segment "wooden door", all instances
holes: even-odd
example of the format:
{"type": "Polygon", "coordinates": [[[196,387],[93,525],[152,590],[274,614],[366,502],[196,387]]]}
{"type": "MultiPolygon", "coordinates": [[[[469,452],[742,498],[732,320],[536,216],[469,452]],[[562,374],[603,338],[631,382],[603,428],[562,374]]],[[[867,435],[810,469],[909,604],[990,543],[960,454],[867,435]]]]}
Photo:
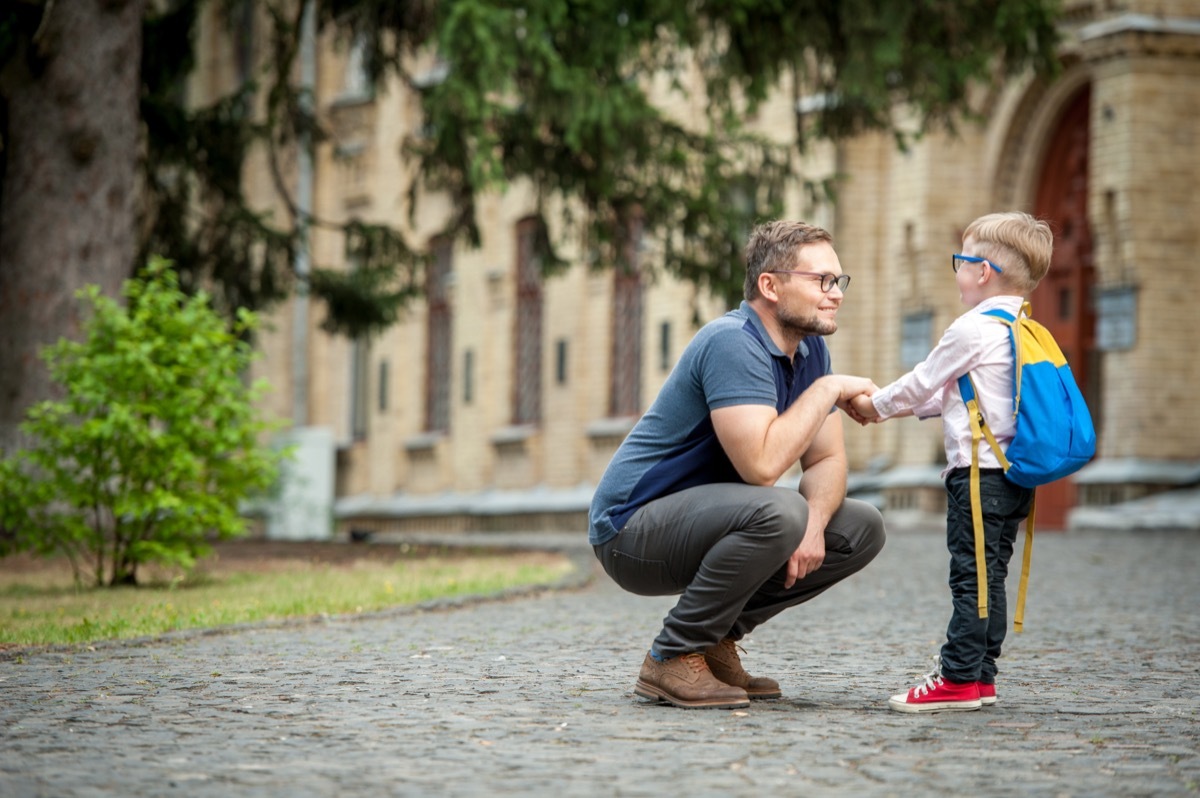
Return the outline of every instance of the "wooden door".
{"type": "MultiPolygon", "coordinates": [[[[1050,223],[1055,235],[1053,260],[1050,270],[1031,298],[1033,316],[1047,328],[1058,342],[1091,409],[1096,414],[1098,397],[1091,380],[1095,373],[1095,319],[1092,294],[1095,278],[1090,227],[1087,216],[1090,88],[1083,88],[1068,105],[1053,134],[1041,168],[1034,213],[1050,223]]],[[[1069,477],[1037,489],[1037,528],[1064,529],[1066,512],[1077,503],[1074,482],[1069,477]]]]}

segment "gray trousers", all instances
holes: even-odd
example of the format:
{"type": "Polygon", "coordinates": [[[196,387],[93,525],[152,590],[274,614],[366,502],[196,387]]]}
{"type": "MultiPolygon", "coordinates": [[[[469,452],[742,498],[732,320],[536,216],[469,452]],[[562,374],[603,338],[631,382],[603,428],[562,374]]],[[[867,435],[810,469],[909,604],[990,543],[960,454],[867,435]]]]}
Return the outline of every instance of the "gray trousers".
{"type": "Polygon", "coordinates": [[[681,595],[652,646],[663,659],[702,650],[728,637],[737,640],[784,609],[809,600],[867,565],[881,550],[885,539],[883,519],[875,506],[847,498],[825,529],[826,556],[822,566],[786,590],[787,562],[804,537],[809,504],[795,489],[720,483],[691,488],[654,501],[638,510],[614,539],[594,548],[607,574],[624,589],[639,595],[681,595]]]}

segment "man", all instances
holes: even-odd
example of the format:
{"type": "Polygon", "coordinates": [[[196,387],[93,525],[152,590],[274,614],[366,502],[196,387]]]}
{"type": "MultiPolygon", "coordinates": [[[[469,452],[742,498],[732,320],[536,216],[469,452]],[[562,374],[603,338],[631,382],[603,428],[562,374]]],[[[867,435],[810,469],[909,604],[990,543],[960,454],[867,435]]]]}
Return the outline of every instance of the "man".
{"type": "Polygon", "coordinates": [[[589,539],[606,572],[623,588],[638,595],[681,595],[646,656],[634,691],[637,695],[685,708],[733,708],[749,706],[749,699],[780,697],[777,681],[748,675],[740,663],[737,641],[780,611],[810,599],[867,565],[884,546],[883,520],[874,506],[845,498],[847,466],[839,407],[852,414],[850,399],[877,389],[869,379],[832,374],[824,337],[837,331],[836,315],[848,283],[827,231],[800,222],[776,221],[755,228],[746,247],[745,303],[702,328],[688,346],[655,401],[620,446],[598,486],[591,505],[589,539]],[[798,491],[774,485],[797,460],[804,469],[798,491]]]}

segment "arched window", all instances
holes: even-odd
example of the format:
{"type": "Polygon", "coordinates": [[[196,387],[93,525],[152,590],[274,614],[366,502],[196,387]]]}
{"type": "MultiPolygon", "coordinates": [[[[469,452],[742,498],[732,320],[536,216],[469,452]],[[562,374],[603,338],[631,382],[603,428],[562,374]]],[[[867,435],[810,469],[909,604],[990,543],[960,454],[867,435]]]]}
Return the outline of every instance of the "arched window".
{"type": "Polygon", "coordinates": [[[643,289],[640,259],[643,225],[640,215],[632,215],[623,226],[623,235],[619,245],[618,260],[614,267],[614,281],[612,319],[612,358],[609,414],[614,417],[638,415],[641,411],[640,385],[641,381],[643,310],[643,289]]]}
{"type": "Polygon", "coordinates": [[[425,404],[425,430],[431,432],[444,432],[449,430],[450,424],[452,327],[453,318],[449,292],[453,277],[453,242],[447,237],[439,237],[431,242],[432,257],[426,274],[427,330],[425,404]]]}
{"type": "Polygon", "coordinates": [[[517,227],[517,297],[514,340],[513,424],[533,424],[541,421],[542,322],[543,308],[542,264],[538,252],[538,241],[542,233],[540,220],[531,218],[521,221],[517,227]]]}

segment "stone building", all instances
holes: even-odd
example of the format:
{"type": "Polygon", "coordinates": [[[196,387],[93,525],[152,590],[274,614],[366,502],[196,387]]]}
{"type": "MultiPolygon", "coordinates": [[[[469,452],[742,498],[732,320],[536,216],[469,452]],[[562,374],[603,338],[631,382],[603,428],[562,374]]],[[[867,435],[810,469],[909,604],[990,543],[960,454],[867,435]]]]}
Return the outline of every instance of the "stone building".
{"type": "MultiPolygon", "coordinates": [[[[870,135],[816,147],[805,159],[806,176],[838,178],[837,204],[816,201],[797,188],[787,213],[831,229],[845,270],[854,278],[840,314],[840,332],[829,340],[836,370],[866,375],[885,385],[920,360],[960,309],[948,261],[969,221],[991,210],[1024,209],[1050,221],[1057,235],[1054,267],[1032,299],[1034,315],[1056,335],[1093,410],[1098,432],[1098,459],[1073,479],[1039,490],[1039,526],[1063,527],[1085,510],[1200,485],[1200,413],[1189,399],[1200,387],[1191,349],[1200,297],[1195,260],[1200,241],[1200,0],[1065,0],[1061,72],[1051,83],[1028,76],[976,101],[985,121],[926,136],[902,153],[888,136],[870,135]]],[[[411,307],[399,324],[371,340],[349,341],[319,331],[320,309],[302,303],[280,310],[263,340],[261,371],[276,386],[271,410],[295,421],[308,465],[323,473],[296,496],[329,493],[330,500],[300,511],[327,530],[330,509],[338,531],[579,528],[590,494],[616,446],[651,400],[694,330],[726,308],[655,271],[656,243],[643,239],[637,249],[641,270],[629,276],[592,268],[590,253],[568,243],[563,252],[574,265],[561,275],[543,279],[531,250],[533,197],[520,185],[480,203],[482,246],[475,250],[434,237],[448,210],[439,196],[423,196],[410,224],[407,194],[413,170],[400,156],[400,140],[420,122],[416,98],[399,84],[367,89],[353,52],[321,40],[312,58],[317,109],[333,132],[302,179],[318,217],[393,223],[436,254],[425,300],[411,307]]],[[[847,425],[853,490],[876,498],[896,520],[911,512],[941,514],[939,424],[901,420],[864,429],[847,425]]],[[[226,43],[211,34],[204,40],[195,96],[199,99],[234,78],[226,43]]],[[[807,107],[784,86],[754,121],[763,132],[787,140],[807,107]]],[[[345,266],[340,236],[318,229],[312,233],[313,262],[345,266]]],[[[249,193],[270,205],[269,183],[263,174],[249,178],[249,193]]]]}

